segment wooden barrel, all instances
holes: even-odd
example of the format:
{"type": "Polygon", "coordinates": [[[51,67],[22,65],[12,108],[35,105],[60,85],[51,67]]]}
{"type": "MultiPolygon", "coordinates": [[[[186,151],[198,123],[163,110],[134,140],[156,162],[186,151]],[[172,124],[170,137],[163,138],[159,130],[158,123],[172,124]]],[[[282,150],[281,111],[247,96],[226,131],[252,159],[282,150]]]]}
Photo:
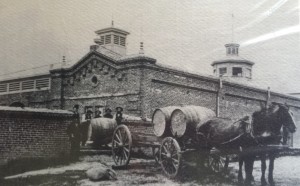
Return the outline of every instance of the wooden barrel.
{"type": "Polygon", "coordinates": [[[95,143],[98,145],[104,145],[110,143],[112,139],[113,133],[115,129],[117,126],[116,120],[115,119],[105,118],[95,118],[91,120],[91,123],[89,128],[90,132],[89,130],[90,139],[95,143]]]}
{"type": "Polygon", "coordinates": [[[190,105],[192,106],[187,106],[180,108],[176,109],[172,112],[171,117],[170,128],[173,135],[177,137],[181,137],[185,135],[192,135],[196,134],[196,131],[197,127],[203,124],[216,116],[215,112],[205,107],[198,106],[194,106],[190,105]]]}
{"type": "Polygon", "coordinates": [[[178,106],[170,106],[168,107],[160,108],[155,110],[152,116],[153,130],[155,135],[159,137],[166,136],[171,134],[170,127],[170,121],[172,112],[176,109],[181,108],[178,106]]]}

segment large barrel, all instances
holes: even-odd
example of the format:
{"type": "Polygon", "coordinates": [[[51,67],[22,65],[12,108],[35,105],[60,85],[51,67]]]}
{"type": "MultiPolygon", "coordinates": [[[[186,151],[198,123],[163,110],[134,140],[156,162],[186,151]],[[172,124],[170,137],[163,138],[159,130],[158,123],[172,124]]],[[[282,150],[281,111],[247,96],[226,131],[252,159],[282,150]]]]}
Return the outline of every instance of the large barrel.
{"type": "Polygon", "coordinates": [[[171,134],[170,127],[170,125],[171,115],[174,110],[180,108],[179,106],[168,106],[170,107],[166,107],[160,108],[155,110],[152,116],[153,130],[155,135],[159,137],[166,136],[171,134]]]}
{"type": "Polygon", "coordinates": [[[110,143],[112,139],[113,133],[115,129],[117,126],[116,120],[115,119],[105,118],[95,118],[91,120],[91,123],[89,129],[89,139],[93,141],[95,144],[100,145],[104,145],[110,143]]]}
{"type": "Polygon", "coordinates": [[[180,108],[174,110],[171,115],[171,123],[170,128],[173,135],[177,137],[181,137],[185,135],[192,135],[196,134],[196,129],[203,124],[216,116],[215,112],[205,107],[198,106],[194,106],[190,105],[192,106],[187,106],[180,108]]]}

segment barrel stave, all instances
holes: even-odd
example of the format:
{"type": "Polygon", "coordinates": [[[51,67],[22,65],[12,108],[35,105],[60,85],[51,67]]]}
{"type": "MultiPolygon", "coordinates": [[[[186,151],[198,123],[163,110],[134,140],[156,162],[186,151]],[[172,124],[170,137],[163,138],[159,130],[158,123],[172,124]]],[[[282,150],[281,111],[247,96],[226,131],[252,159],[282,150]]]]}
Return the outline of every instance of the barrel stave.
{"type": "Polygon", "coordinates": [[[103,145],[107,144],[111,142],[113,133],[117,125],[116,121],[114,119],[106,118],[95,118],[91,120],[90,131],[91,129],[90,135],[90,139],[95,143],[98,145],[103,145]]]}
{"type": "Polygon", "coordinates": [[[187,106],[176,109],[172,112],[171,117],[170,128],[173,135],[177,137],[181,137],[188,134],[196,134],[197,128],[206,122],[214,117],[215,117],[215,113],[212,110],[205,107],[190,105],[192,106],[187,106]]]}
{"type": "Polygon", "coordinates": [[[168,136],[172,135],[171,134],[170,127],[170,121],[171,115],[174,110],[181,107],[178,106],[170,106],[161,108],[155,110],[152,116],[153,130],[155,135],[159,137],[168,136]]]}

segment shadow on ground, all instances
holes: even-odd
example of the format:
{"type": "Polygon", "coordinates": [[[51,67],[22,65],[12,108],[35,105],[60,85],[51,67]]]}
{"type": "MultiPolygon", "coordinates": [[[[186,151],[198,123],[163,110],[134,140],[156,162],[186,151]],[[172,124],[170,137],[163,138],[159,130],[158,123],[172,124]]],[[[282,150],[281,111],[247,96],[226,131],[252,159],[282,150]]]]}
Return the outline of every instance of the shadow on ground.
{"type": "Polygon", "coordinates": [[[118,180],[114,181],[109,181],[93,182],[88,180],[85,174],[87,169],[98,163],[102,163],[111,166],[114,164],[110,156],[104,155],[95,155],[93,156],[87,156],[81,157],[79,161],[72,164],[48,168],[43,170],[28,172],[25,174],[21,174],[10,179],[0,180],[0,185],[11,186],[16,186],[20,185],[24,186],[28,185],[37,186],[35,185],[52,186],[78,186],[92,186],[101,184],[102,185],[212,185],[236,185],[235,176],[230,171],[225,174],[217,174],[213,173],[207,169],[201,169],[194,167],[185,167],[180,176],[177,180],[167,178],[163,173],[160,166],[153,160],[148,159],[132,158],[129,165],[126,170],[116,170],[117,174],[118,180]]]}

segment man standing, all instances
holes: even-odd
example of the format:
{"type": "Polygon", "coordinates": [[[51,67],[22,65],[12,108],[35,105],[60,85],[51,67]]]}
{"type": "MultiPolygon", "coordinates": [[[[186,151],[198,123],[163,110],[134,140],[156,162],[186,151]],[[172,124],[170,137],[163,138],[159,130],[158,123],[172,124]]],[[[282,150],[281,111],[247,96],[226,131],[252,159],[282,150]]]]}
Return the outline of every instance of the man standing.
{"type": "Polygon", "coordinates": [[[123,108],[121,107],[117,107],[116,110],[116,119],[117,125],[120,125],[123,118],[122,119],[122,114],[123,108]]]}
{"type": "Polygon", "coordinates": [[[95,113],[95,118],[101,118],[102,117],[101,114],[102,114],[100,110],[96,110],[95,113]]]}
{"type": "Polygon", "coordinates": [[[104,118],[111,118],[112,120],[113,116],[111,113],[113,111],[109,108],[108,107],[105,111],[104,118]]]}
{"type": "Polygon", "coordinates": [[[75,114],[74,119],[70,124],[67,129],[67,133],[69,137],[71,145],[71,150],[70,152],[71,158],[73,161],[78,160],[80,148],[81,134],[79,128],[79,124],[80,118],[79,120],[79,115],[78,111],[79,107],[80,106],[76,105],[73,108],[74,116],[75,114]]]}

